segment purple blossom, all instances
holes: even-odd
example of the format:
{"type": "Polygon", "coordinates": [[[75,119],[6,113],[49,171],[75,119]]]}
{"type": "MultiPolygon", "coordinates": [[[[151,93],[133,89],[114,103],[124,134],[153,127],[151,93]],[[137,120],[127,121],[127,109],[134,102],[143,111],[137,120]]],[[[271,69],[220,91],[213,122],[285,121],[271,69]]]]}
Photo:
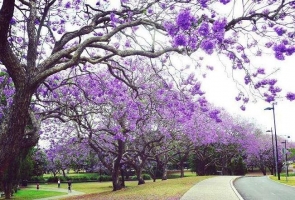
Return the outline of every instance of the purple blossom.
{"type": "Polygon", "coordinates": [[[246,103],[250,102],[249,101],[249,99],[250,98],[247,97],[243,98],[243,102],[246,103]]]}
{"type": "Polygon", "coordinates": [[[163,10],[164,9],[166,8],[166,4],[165,3],[161,3],[160,6],[163,10]]]}
{"type": "Polygon", "coordinates": [[[293,46],[286,49],[286,55],[290,56],[291,55],[295,52],[295,46],[293,46]]]}
{"type": "Polygon", "coordinates": [[[241,100],[241,96],[240,95],[236,97],[235,98],[236,101],[240,101],[241,100]]]}
{"type": "Polygon", "coordinates": [[[243,111],[247,110],[245,109],[247,108],[243,105],[239,107],[241,108],[240,109],[243,111]]]}
{"type": "Polygon", "coordinates": [[[281,27],[275,27],[274,29],[277,34],[277,35],[281,36],[287,31],[281,27]]]}
{"type": "Polygon", "coordinates": [[[261,12],[265,15],[268,15],[269,14],[269,10],[267,9],[265,9],[261,12]]]}
{"type": "Polygon", "coordinates": [[[131,43],[130,40],[126,40],[125,47],[130,48],[131,47],[131,43]]]}
{"type": "Polygon", "coordinates": [[[259,84],[263,85],[267,85],[269,82],[269,80],[265,79],[259,82],[261,83],[259,84]]]}
{"type": "Polygon", "coordinates": [[[265,74],[265,72],[263,68],[258,68],[257,70],[257,74],[265,74]]]}
{"type": "Polygon", "coordinates": [[[261,87],[261,83],[259,82],[255,84],[254,87],[256,89],[260,88],[261,87]]]}
{"type": "Polygon", "coordinates": [[[206,8],[207,6],[207,4],[208,0],[198,0],[199,4],[200,2],[201,7],[206,8]]]}
{"type": "Polygon", "coordinates": [[[210,31],[209,26],[209,24],[205,22],[203,22],[200,26],[198,30],[198,32],[200,35],[205,37],[209,35],[210,31]]]}
{"type": "Polygon", "coordinates": [[[274,101],[275,100],[274,96],[266,94],[263,95],[266,97],[265,101],[269,102],[269,103],[274,101]]]}
{"type": "Polygon", "coordinates": [[[191,48],[191,49],[195,50],[197,48],[197,44],[198,40],[197,37],[190,37],[189,40],[189,45],[191,48]]]}
{"type": "Polygon", "coordinates": [[[275,85],[277,81],[276,79],[270,79],[269,81],[268,79],[268,84],[271,85],[275,85]]]}
{"type": "Polygon", "coordinates": [[[251,81],[251,79],[249,75],[246,75],[244,78],[245,84],[248,85],[251,81]]]}
{"type": "Polygon", "coordinates": [[[217,119],[219,117],[217,116],[220,112],[220,111],[216,109],[212,110],[209,112],[209,117],[213,119],[217,119]]]}
{"type": "Polygon", "coordinates": [[[228,4],[231,0],[220,0],[220,2],[224,4],[224,5],[228,4]]]}
{"type": "Polygon", "coordinates": [[[213,28],[212,28],[214,32],[223,32],[225,31],[225,27],[227,24],[227,20],[224,18],[216,20],[213,24],[213,28]]]}
{"type": "Polygon", "coordinates": [[[150,7],[147,12],[149,14],[153,14],[153,11],[150,7]]]}
{"type": "Polygon", "coordinates": [[[16,24],[16,19],[12,18],[10,21],[10,25],[12,25],[16,24]]]}
{"type": "Polygon", "coordinates": [[[214,47],[214,43],[210,40],[204,40],[203,42],[202,40],[201,47],[207,54],[211,55],[213,52],[214,47]]]}
{"type": "Polygon", "coordinates": [[[212,71],[214,70],[214,67],[212,66],[207,65],[207,69],[208,69],[212,71]]]}
{"type": "Polygon", "coordinates": [[[174,38],[174,45],[177,46],[186,46],[187,44],[187,39],[185,35],[181,34],[180,34],[175,37],[174,38]]]}
{"type": "Polygon", "coordinates": [[[291,101],[295,100],[295,93],[293,93],[289,92],[288,94],[287,92],[286,98],[291,101]]]}
{"type": "Polygon", "coordinates": [[[281,52],[277,52],[279,51],[275,52],[275,57],[279,60],[284,60],[285,59],[283,53],[281,52]]]}
{"type": "Polygon", "coordinates": [[[286,52],[287,48],[286,47],[283,43],[278,44],[274,45],[273,50],[277,52],[282,52],[282,53],[286,52]]]}
{"type": "Polygon", "coordinates": [[[195,19],[191,14],[189,9],[185,9],[187,10],[182,10],[178,15],[176,22],[179,27],[183,30],[188,30],[192,24],[195,20],[195,19]]]}
{"type": "Polygon", "coordinates": [[[264,45],[268,48],[269,48],[274,44],[272,42],[268,42],[264,45]]]}
{"type": "Polygon", "coordinates": [[[165,28],[169,35],[173,37],[174,36],[178,33],[178,29],[176,25],[171,22],[167,21],[166,20],[163,24],[164,28],[165,28]]]}
{"type": "Polygon", "coordinates": [[[271,85],[269,88],[269,91],[274,95],[279,92],[281,92],[281,88],[277,87],[275,87],[271,85]]]}
{"type": "Polygon", "coordinates": [[[69,3],[68,1],[65,5],[65,8],[70,8],[71,6],[70,0],[69,3]]]}

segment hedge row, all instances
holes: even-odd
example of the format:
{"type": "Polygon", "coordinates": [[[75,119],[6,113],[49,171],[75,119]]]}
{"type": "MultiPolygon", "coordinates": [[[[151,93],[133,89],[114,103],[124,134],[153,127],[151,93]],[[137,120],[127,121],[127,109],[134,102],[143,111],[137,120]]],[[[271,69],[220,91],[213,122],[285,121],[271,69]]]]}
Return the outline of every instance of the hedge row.
{"type": "MultiPolygon", "coordinates": [[[[42,182],[57,183],[57,182],[59,178],[61,182],[66,182],[69,180],[71,180],[73,182],[99,181],[105,182],[108,181],[112,181],[112,177],[108,175],[102,175],[100,176],[70,176],[72,177],[65,176],[67,177],[59,176],[61,177],[55,176],[49,176],[47,180],[42,177],[35,176],[30,178],[29,182],[42,182]]],[[[143,174],[143,179],[145,180],[149,180],[151,179],[150,175],[146,174],[143,174]]],[[[137,180],[137,177],[135,176],[130,176],[130,180],[137,180]]]]}

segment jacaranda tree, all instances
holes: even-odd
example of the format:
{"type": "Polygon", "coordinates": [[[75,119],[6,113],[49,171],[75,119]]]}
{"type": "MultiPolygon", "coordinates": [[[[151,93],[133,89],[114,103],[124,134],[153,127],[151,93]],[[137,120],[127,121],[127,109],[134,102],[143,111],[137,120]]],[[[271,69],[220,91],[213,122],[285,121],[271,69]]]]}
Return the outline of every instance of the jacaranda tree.
{"type": "MultiPolygon", "coordinates": [[[[33,97],[40,85],[50,76],[70,68],[93,69],[98,68],[102,65],[107,66],[110,73],[135,90],[137,89],[126,72],[137,68],[132,68],[127,63],[132,63],[134,59],[150,58],[153,63],[171,67],[170,58],[174,52],[194,56],[201,52],[212,56],[218,54],[228,59],[233,69],[241,70],[244,74],[242,82],[251,89],[256,89],[269,102],[273,101],[281,89],[275,86],[276,80],[267,78],[265,69],[261,67],[253,68],[250,55],[263,56],[264,52],[271,52],[277,59],[282,60],[294,53],[294,18],[295,0],[250,0],[246,1],[232,0],[194,0],[182,1],[156,0],[152,1],[142,0],[100,1],[95,2],[84,0],[65,1],[61,0],[0,0],[0,60],[2,65],[1,80],[1,94],[0,175],[2,176],[9,166],[13,164],[23,148],[29,148],[35,145],[39,139],[38,130],[40,125],[34,112],[36,108],[32,106],[33,97]]],[[[240,93],[237,99],[243,99],[241,109],[245,109],[244,103],[248,103],[248,98],[244,93],[240,93]]],[[[287,93],[287,99],[295,100],[295,93],[287,93]]],[[[194,87],[194,92],[198,94],[199,84],[194,87]]]]}

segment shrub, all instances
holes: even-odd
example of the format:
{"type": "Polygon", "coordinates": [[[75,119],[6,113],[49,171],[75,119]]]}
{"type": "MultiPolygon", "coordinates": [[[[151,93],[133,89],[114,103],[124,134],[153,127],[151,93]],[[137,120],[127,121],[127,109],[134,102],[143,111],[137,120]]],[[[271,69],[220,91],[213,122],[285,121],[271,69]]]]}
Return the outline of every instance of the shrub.
{"type": "Polygon", "coordinates": [[[106,181],[112,181],[112,177],[108,175],[102,175],[98,177],[98,180],[103,182],[106,181]]]}
{"type": "Polygon", "coordinates": [[[135,181],[137,180],[137,176],[130,176],[130,180],[135,181]]]}
{"type": "Polygon", "coordinates": [[[143,174],[143,179],[146,180],[151,180],[151,178],[149,174],[143,174]]]}
{"type": "Polygon", "coordinates": [[[43,177],[39,176],[33,176],[28,180],[31,182],[45,182],[45,179],[43,177]]]}
{"type": "Polygon", "coordinates": [[[71,178],[67,177],[62,177],[64,176],[59,177],[57,176],[53,177],[55,176],[50,176],[49,178],[48,176],[47,182],[55,183],[56,181],[56,184],[59,178],[61,182],[67,181],[71,178]]]}

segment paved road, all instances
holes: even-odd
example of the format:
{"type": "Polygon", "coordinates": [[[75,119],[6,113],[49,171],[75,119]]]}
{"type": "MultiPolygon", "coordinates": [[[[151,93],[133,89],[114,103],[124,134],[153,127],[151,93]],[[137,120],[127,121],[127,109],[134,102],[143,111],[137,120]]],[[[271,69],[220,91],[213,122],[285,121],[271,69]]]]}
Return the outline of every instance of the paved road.
{"type": "Polygon", "coordinates": [[[271,180],[266,176],[262,177],[243,177],[238,179],[234,181],[234,186],[236,189],[244,199],[245,200],[295,200],[295,187],[292,187],[277,183],[271,180]]]}

